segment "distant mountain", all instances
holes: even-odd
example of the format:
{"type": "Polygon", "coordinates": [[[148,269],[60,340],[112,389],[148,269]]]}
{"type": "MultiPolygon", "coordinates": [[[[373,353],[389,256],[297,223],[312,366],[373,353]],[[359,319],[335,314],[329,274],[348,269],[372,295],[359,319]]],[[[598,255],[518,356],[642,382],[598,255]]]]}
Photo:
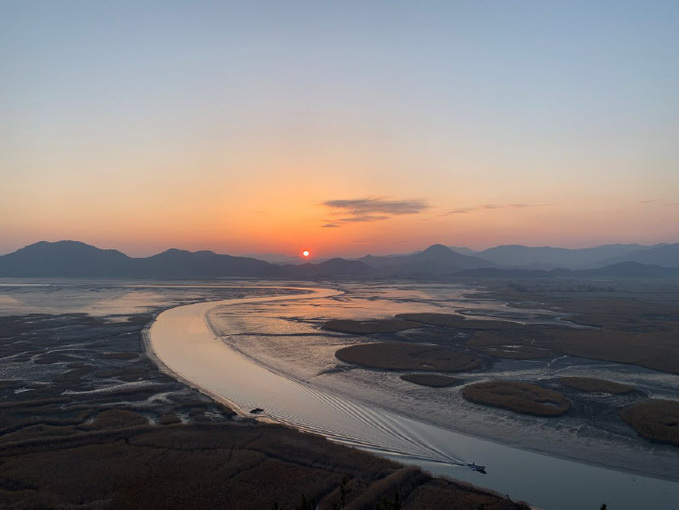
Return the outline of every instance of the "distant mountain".
{"type": "Polygon", "coordinates": [[[300,264],[305,262],[301,256],[293,256],[281,254],[271,253],[252,253],[254,254],[249,254],[239,255],[242,257],[251,258],[264,261],[275,264],[300,264]]]}
{"type": "Polygon", "coordinates": [[[644,264],[650,264],[668,267],[679,267],[679,243],[674,244],[665,244],[649,247],[607,260],[606,263],[610,264],[620,262],[636,262],[644,264]]]}
{"type": "Polygon", "coordinates": [[[636,262],[622,262],[595,269],[579,272],[588,276],[605,277],[635,277],[654,278],[679,277],[679,267],[664,267],[659,265],[647,264],[636,262]]]}
{"type": "Polygon", "coordinates": [[[283,273],[291,277],[311,278],[335,276],[352,277],[368,277],[378,275],[378,270],[371,266],[360,261],[338,258],[334,258],[323,262],[315,264],[288,265],[282,266],[283,273]]]}
{"type": "Polygon", "coordinates": [[[498,265],[505,267],[548,270],[556,268],[579,269],[591,268],[615,262],[614,258],[619,258],[648,248],[649,247],[636,244],[614,244],[582,249],[573,249],[546,247],[530,247],[518,245],[504,245],[488,249],[477,253],[476,257],[493,262],[498,265]]]}
{"type": "Polygon", "coordinates": [[[250,258],[216,254],[211,251],[201,251],[193,252],[176,249],[171,249],[159,254],[143,259],[136,259],[137,263],[135,271],[139,276],[156,277],[178,277],[182,278],[201,277],[248,277],[277,276],[281,274],[280,267],[270,263],[250,258]]]}
{"type": "Polygon", "coordinates": [[[451,275],[462,270],[483,267],[494,267],[494,263],[474,257],[457,253],[444,245],[436,244],[423,251],[407,255],[377,256],[367,256],[358,260],[378,270],[383,276],[436,276],[451,275]]]}
{"type": "Polygon", "coordinates": [[[462,271],[456,274],[460,277],[483,278],[545,278],[566,277],[637,278],[670,278],[679,277],[679,268],[672,268],[634,262],[623,262],[594,269],[582,270],[559,269],[545,270],[514,269],[508,268],[484,268],[462,271]]]}
{"type": "Polygon", "coordinates": [[[52,243],[41,241],[0,257],[0,276],[31,276],[36,277],[49,276],[62,277],[85,276],[124,276],[132,270],[134,265],[133,259],[116,250],[104,250],[76,241],[61,241],[52,243]]]}
{"type": "Polygon", "coordinates": [[[450,246],[449,248],[453,251],[460,254],[464,255],[475,256],[478,252],[469,248],[464,247],[460,247],[450,246]]]}
{"type": "Polygon", "coordinates": [[[522,279],[527,278],[550,278],[561,275],[566,276],[570,275],[572,271],[563,269],[547,271],[543,270],[508,268],[495,268],[480,268],[461,271],[455,274],[456,276],[466,278],[518,278],[522,279]]]}
{"type": "Polygon", "coordinates": [[[131,258],[117,250],[103,250],[77,241],[61,241],[52,243],[43,241],[26,247],[4,256],[0,256],[0,276],[35,277],[156,277],[170,278],[276,276],[281,273],[281,267],[254,259],[224,255],[218,255],[209,251],[192,252],[174,249],[146,258],[131,258]]]}
{"type": "Polygon", "coordinates": [[[211,251],[190,251],[173,249],[145,258],[132,258],[116,250],[104,250],[76,241],[46,242],[42,241],[0,257],[0,277],[81,277],[170,278],[259,277],[265,278],[388,277],[425,277],[454,276],[488,278],[516,278],[573,276],[586,277],[668,277],[679,276],[679,244],[657,246],[645,249],[634,249],[639,245],[615,245],[584,250],[568,250],[552,248],[531,248],[516,246],[499,247],[485,252],[514,255],[530,253],[554,260],[563,255],[570,260],[591,261],[601,254],[629,249],[625,257],[641,260],[624,260],[593,269],[531,269],[524,267],[499,267],[494,262],[477,257],[460,254],[442,245],[434,245],[422,251],[404,255],[378,256],[366,256],[359,260],[336,258],[316,263],[278,265],[252,258],[217,254],[211,251]],[[574,256],[572,252],[586,252],[574,256]]]}

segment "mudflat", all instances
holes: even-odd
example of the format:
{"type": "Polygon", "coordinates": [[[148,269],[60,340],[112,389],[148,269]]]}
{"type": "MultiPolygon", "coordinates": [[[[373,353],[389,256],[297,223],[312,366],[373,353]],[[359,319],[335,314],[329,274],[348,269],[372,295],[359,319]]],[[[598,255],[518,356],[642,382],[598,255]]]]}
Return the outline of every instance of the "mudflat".
{"type": "Polygon", "coordinates": [[[344,487],[346,504],[359,508],[373,508],[393,501],[396,493],[405,508],[433,508],[445,501],[445,508],[470,508],[522,509],[529,507],[461,482],[435,479],[416,468],[408,467],[292,429],[237,417],[232,410],[161,372],[145,353],[141,333],[155,313],[95,317],[80,313],[58,315],[34,314],[0,317],[0,506],[4,508],[54,508],[58,507],[143,508],[295,508],[307,501],[328,509],[340,503],[344,487]]]}

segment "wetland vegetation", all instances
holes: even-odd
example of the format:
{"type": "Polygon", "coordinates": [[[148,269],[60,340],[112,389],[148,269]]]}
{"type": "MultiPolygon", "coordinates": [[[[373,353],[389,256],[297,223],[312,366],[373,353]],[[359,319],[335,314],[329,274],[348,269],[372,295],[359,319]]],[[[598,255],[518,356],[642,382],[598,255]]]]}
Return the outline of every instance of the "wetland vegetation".
{"type": "Polygon", "coordinates": [[[560,377],[559,381],[566,386],[572,388],[582,391],[587,392],[609,393],[615,395],[621,395],[631,393],[636,390],[633,386],[595,378],[579,377],[560,377]]]}
{"type": "Polygon", "coordinates": [[[560,416],[566,414],[571,408],[570,402],[560,393],[533,384],[507,381],[487,381],[464,386],[461,391],[464,398],[474,403],[498,407],[512,411],[537,416],[560,416]]]}
{"type": "Polygon", "coordinates": [[[658,399],[653,399],[637,403],[624,408],[620,412],[622,419],[632,427],[641,436],[647,439],[658,442],[671,444],[675,446],[679,446],[679,401],[658,399]]]}
{"type": "Polygon", "coordinates": [[[457,386],[463,384],[465,380],[455,377],[436,374],[425,374],[415,373],[413,374],[405,374],[400,376],[400,379],[419,385],[433,387],[435,388],[457,386]]]}
{"type": "Polygon", "coordinates": [[[342,361],[368,367],[391,370],[417,370],[437,372],[454,372],[474,369],[482,364],[482,360],[476,356],[466,353],[444,348],[416,343],[394,342],[379,342],[354,345],[340,349],[335,353],[336,357],[342,361]]]}

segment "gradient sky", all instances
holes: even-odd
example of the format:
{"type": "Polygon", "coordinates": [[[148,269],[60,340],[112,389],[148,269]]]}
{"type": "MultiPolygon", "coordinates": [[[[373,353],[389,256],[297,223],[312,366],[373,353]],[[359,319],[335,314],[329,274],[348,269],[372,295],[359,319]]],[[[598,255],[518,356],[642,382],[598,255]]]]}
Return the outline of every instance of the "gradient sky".
{"type": "Polygon", "coordinates": [[[679,242],[679,3],[675,1],[382,1],[232,2],[2,0],[0,6],[0,254],[40,240],[75,239],[138,256],[170,248],[211,249],[221,253],[297,253],[306,247],[319,256],[408,252],[434,243],[481,248],[510,243],[578,247],[617,242],[679,242]]]}

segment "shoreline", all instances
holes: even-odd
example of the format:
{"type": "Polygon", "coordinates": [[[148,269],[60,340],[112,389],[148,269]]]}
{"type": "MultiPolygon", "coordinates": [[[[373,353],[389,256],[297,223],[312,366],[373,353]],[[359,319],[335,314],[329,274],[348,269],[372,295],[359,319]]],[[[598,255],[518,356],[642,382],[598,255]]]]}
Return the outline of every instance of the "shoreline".
{"type": "MultiPolygon", "coordinates": [[[[193,389],[220,403],[227,405],[234,413],[242,419],[248,418],[255,419],[250,413],[234,402],[193,382],[168,366],[158,355],[151,339],[151,330],[161,314],[174,309],[187,306],[205,305],[211,302],[214,306],[205,311],[203,316],[208,329],[214,334],[208,313],[219,306],[228,306],[229,303],[237,301],[241,303],[253,300],[257,302],[263,302],[281,299],[299,299],[311,297],[315,290],[307,287],[302,288],[295,287],[277,286],[275,287],[262,287],[260,288],[284,289],[306,291],[297,294],[266,296],[209,301],[200,302],[189,305],[177,305],[155,312],[152,316],[152,320],[143,327],[141,334],[145,352],[160,371],[193,389]]],[[[344,292],[336,291],[338,296],[344,292]]]]}

